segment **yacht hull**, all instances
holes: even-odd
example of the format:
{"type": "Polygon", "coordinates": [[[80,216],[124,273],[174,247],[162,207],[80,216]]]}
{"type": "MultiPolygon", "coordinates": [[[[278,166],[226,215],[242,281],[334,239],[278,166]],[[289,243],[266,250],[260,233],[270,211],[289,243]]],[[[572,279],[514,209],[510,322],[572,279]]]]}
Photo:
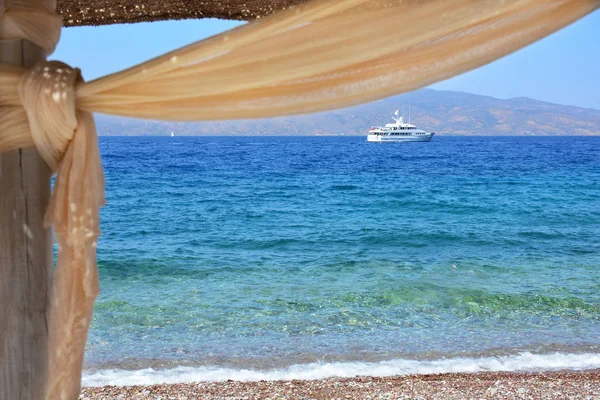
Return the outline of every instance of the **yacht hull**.
{"type": "Polygon", "coordinates": [[[368,142],[375,142],[379,143],[386,142],[430,142],[435,133],[428,133],[423,135],[409,135],[405,136],[395,135],[380,135],[368,134],[367,139],[368,142]]]}

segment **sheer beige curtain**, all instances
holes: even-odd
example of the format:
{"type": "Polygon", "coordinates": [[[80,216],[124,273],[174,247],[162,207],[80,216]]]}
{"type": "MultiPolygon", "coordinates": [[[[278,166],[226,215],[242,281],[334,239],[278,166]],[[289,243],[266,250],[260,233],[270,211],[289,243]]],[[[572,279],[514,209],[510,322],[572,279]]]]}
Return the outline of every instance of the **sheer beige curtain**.
{"type": "MultiPolygon", "coordinates": [[[[102,169],[91,112],[166,120],[205,120],[266,117],[312,112],[348,106],[415,89],[486,64],[550,34],[600,7],[600,0],[315,0],[302,6],[290,9],[183,48],[121,72],[84,84],[78,71],[60,63],[40,63],[31,71],[0,65],[0,152],[20,147],[34,146],[58,174],[46,220],[54,227],[60,249],[50,319],[51,332],[50,375],[47,399],[75,399],[79,390],[83,352],[94,301],[98,291],[95,249],[98,233],[99,209],[104,202],[102,169]]],[[[53,0],[0,0],[0,39],[27,38],[51,53],[58,39],[60,27],[53,0]]]]}

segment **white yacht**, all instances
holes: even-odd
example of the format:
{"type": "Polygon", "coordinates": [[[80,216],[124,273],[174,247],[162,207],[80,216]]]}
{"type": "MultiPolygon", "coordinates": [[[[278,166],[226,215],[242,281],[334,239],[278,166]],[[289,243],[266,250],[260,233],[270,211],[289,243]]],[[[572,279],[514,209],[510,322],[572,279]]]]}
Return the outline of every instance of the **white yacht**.
{"type": "Polygon", "coordinates": [[[428,133],[425,131],[419,129],[414,125],[404,123],[402,116],[398,117],[398,109],[394,114],[394,123],[387,124],[383,127],[377,126],[372,127],[368,133],[367,140],[369,142],[430,142],[435,133],[434,132],[428,133]]]}

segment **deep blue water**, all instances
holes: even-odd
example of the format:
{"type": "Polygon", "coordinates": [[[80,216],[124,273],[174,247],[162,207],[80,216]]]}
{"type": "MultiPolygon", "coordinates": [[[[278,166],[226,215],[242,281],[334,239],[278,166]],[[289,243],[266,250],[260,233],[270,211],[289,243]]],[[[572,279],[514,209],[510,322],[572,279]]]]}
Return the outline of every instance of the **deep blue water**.
{"type": "Polygon", "coordinates": [[[102,213],[102,235],[98,251],[102,293],[97,302],[87,352],[87,367],[127,367],[193,365],[265,368],[320,361],[366,361],[507,355],[528,352],[600,353],[600,137],[441,137],[429,143],[395,144],[367,144],[364,137],[102,137],[100,143],[107,179],[107,205],[102,213]]]}

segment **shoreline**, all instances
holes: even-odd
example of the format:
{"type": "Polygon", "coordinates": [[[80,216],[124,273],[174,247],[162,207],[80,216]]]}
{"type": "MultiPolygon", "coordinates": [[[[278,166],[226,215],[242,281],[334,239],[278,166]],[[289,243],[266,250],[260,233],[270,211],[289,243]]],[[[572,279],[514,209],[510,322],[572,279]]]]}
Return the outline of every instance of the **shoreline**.
{"type": "Polygon", "coordinates": [[[298,380],[258,381],[246,382],[230,380],[226,381],[152,385],[87,387],[82,390],[80,400],[130,399],[261,399],[374,399],[411,399],[415,398],[430,399],[464,399],[468,398],[483,399],[555,399],[559,398],[580,399],[593,399],[600,398],[600,369],[580,371],[568,370],[548,372],[498,372],[452,373],[382,377],[363,376],[351,378],[331,378],[315,380],[298,380]]]}
{"type": "Polygon", "coordinates": [[[522,352],[517,354],[501,356],[501,355],[478,357],[445,357],[441,356],[431,359],[420,359],[396,358],[378,361],[313,362],[292,364],[287,366],[261,366],[256,362],[254,366],[230,365],[183,365],[169,366],[157,364],[134,368],[107,368],[83,371],[82,383],[85,387],[149,385],[158,384],[176,384],[202,382],[222,382],[231,380],[248,382],[269,381],[318,380],[333,378],[352,378],[358,376],[385,377],[415,375],[448,374],[499,372],[514,373],[564,371],[585,371],[600,370],[600,353],[560,353],[538,354],[527,352],[522,352]]]}

